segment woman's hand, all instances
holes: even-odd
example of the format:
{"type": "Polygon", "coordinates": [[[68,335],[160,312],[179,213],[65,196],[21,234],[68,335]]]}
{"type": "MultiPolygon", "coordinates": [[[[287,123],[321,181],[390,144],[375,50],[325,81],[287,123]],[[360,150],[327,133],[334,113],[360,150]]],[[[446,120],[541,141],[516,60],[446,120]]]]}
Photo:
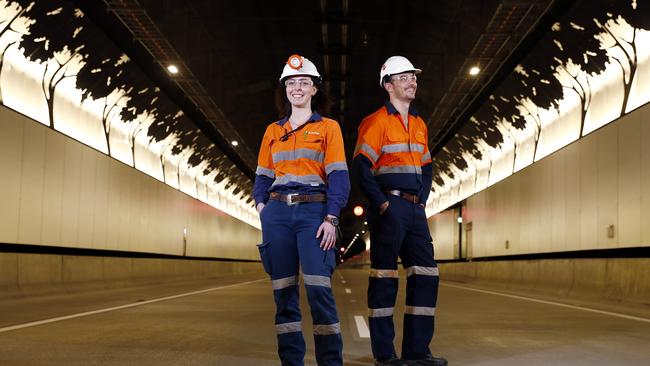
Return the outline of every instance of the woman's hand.
{"type": "Polygon", "coordinates": [[[257,204],[256,209],[258,213],[258,215],[260,215],[265,206],[265,204],[261,202],[257,204]]]}
{"type": "Polygon", "coordinates": [[[323,236],[321,241],[320,246],[323,250],[328,250],[335,246],[336,240],[336,229],[334,225],[327,221],[323,221],[323,222],[318,229],[316,236],[316,238],[323,236]]]}

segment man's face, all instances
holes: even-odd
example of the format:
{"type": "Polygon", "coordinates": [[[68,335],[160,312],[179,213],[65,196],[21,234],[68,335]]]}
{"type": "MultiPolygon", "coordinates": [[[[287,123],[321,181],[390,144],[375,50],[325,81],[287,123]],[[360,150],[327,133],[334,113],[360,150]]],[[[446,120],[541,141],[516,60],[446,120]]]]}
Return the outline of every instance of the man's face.
{"type": "Polygon", "coordinates": [[[387,85],[387,89],[392,96],[399,100],[410,102],[414,100],[416,95],[417,85],[417,76],[412,72],[407,72],[391,76],[389,83],[387,85]]]}

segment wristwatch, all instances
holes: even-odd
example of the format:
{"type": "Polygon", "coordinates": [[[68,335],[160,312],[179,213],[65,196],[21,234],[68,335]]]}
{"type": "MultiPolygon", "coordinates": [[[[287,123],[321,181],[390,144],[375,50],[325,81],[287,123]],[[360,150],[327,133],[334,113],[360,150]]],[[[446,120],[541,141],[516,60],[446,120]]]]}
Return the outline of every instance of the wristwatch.
{"type": "Polygon", "coordinates": [[[339,225],[339,221],[337,217],[333,217],[327,216],[324,219],[324,221],[328,222],[334,226],[337,227],[339,225]]]}

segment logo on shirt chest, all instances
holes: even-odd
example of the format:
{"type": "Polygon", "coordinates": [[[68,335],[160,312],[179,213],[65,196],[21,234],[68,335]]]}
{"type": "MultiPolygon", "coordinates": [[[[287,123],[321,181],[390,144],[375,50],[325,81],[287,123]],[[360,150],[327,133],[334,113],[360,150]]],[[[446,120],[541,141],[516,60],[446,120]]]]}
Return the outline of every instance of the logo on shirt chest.
{"type": "Polygon", "coordinates": [[[306,141],[309,135],[320,135],[320,132],[316,131],[304,131],[303,136],[303,141],[306,141]]]}

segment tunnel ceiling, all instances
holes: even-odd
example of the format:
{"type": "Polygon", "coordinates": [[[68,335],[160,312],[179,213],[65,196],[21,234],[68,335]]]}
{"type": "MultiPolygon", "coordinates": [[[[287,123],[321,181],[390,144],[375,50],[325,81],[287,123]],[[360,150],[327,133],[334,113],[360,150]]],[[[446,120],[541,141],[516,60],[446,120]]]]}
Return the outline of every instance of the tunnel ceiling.
{"type": "MultiPolygon", "coordinates": [[[[330,116],[341,123],[349,159],[354,148],[357,127],[362,118],[379,107],[385,99],[385,93],[378,87],[378,70],[387,57],[397,54],[405,55],[424,72],[419,79],[418,95],[415,106],[429,124],[431,148],[445,143],[444,136],[460,126],[462,114],[523,37],[533,29],[552,1],[345,1],[251,1],[227,2],[204,0],[108,0],[93,6],[103,8],[104,13],[117,18],[130,32],[132,39],[143,43],[161,66],[174,62],[182,64],[176,83],[205,114],[217,114],[212,123],[226,140],[243,139],[234,151],[252,171],[256,167],[255,159],[265,127],[277,118],[274,99],[278,76],[288,56],[298,52],[314,61],[323,75],[332,104],[330,116]],[[479,65],[484,71],[476,77],[466,74],[471,65],[479,65]]],[[[79,2],[83,10],[92,6],[79,2]]]]}

